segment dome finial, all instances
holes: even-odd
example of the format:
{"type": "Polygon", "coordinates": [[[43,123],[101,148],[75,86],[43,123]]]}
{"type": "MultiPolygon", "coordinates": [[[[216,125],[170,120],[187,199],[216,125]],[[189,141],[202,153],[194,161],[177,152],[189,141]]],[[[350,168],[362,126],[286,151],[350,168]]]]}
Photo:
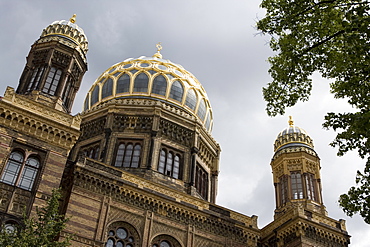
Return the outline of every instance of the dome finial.
{"type": "Polygon", "coordinates": [[[75,23],[76,19],[76,14],[73,14],[73,15],[70,19],[69,21],[72,23],[75,23]]]}
{"type": "Polygon", "coordinates": [[[162,56],[160,53],[160,52],[162,49],[161,42],[160,42],[156,44],[157,50],[157,51],[153,56],[153,57],[160,58],[161,60],[162,56]]]}
{"type": "Polygon", "coordinates": [[[289,116],[289,121],[288,122],[290,127],[291,127],[295,124],[294,123],[292,116],[289,116]]]}

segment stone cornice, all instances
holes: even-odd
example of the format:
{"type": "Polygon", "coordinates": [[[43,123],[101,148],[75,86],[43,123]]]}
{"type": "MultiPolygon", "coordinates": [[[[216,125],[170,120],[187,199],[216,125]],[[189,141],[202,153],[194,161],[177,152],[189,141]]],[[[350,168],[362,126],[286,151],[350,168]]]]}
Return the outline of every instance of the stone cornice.
{"type": "Polygon", "coordinates": [[[111,188],[109,194],[114,197],[115,192],[119,197],[122,193],[133,196],[135,195],[142,197],[142,200],[150,202],[151,201],[161,205],[160,208],[171,208],[171,210],[177,210],[186,215],[190,215],[192,219],[197,219],[201,221],[206,221],[209,214],[218,216],[220,221],[224,222],[223,225],[230,221],[237,226],[242,227],[246,230],[253,232],[257,236],[259,230],[257,224],[257,217],[255,216],[250,217],[230,210],[197,198],[166,186],[150,181],[109,165],[86,158],[84,160],[77,162],[76,172],[81,176],[87,176],[90,178],[84,179],[86,181],[99,180],[94,182],[95,185],[99,185],[105,188],[111,188]],[[214,210],[216,207],[220,212],[214,210]],[[227,211],[227,215],[222,212],[227,211]],[[174,208],[174,202],[176,205],[174,208]]]}
{"type": "Polygon", "coordinates": [[[263,228],[262,227],[261,233],[262,239],[266,239],[278,229],[278,238],[281,239],[286,236],[295,231],[299,231],[310,226],[312,226],[324,235],[328,237],[335,238],[339,241],[346,242],[349,237],[346,230],[345,221],[343,220],[335,220],[329,217],[316,212],[305,210],[303,207],[297,206],[293,207],[286,211],[284,215],[275,218],[275,220],[263,228]]]}
{"type": "Polygon", "coordinates": [[[5,126],[10,127],[21,133],[37,137],[39,139],[43,140],[60,147],[70,149],[75,143],[79,136],[80,132],[79,130],[81,119],[80,115],[72,116],[66,113],[53,109],[22,95],[16,94],[13,88],[7,87],[4,97],[0,99],[0,115],[1,113],[0,123],[5,126]]]}

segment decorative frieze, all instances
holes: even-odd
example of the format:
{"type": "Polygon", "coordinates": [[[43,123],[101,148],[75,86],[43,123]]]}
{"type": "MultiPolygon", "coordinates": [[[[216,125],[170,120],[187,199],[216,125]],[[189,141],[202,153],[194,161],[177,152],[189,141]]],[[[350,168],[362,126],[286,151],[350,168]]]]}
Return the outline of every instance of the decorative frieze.
{"type": "Polygon", "coordinates": [[[70,150],[79,137],[79,126],[81,119],[79,115],[75,116],[71,116],[65,113],[52,109],[44,107],[40,104],[21,95],[15,94],[13,88],[8,87],[4,96],[0,101],[0,124],[24,134],[43,140],[49,143],[70,150]]]}
{"type": "Polygon", "coordinates": [[[160,125],[159,127],[161,135],[166,137],[171,140],[175,141],[181,144],[189,146],[191,143],[193,139],[194,132],[186,128],[174,123],[164,119],[160,119],[160,125]]]}

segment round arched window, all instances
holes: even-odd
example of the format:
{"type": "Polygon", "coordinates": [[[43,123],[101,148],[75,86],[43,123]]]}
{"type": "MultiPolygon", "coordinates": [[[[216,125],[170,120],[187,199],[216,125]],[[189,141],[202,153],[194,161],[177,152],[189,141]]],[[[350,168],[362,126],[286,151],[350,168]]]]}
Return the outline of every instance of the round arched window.
{"type": "Polygon", "coordinates": [[[158,246],[158,244],[154,244],[153,247],[171,247],[171,244],[170,243],[166,241],[162,241],[158,246]]]}
{"type": "Polygon", "coordinates": [[[180,243],[174,238],[172,236],[166,235],[159,235],[153,239],[151,247],[181,247],[180,243]]]}
{"type": "Polygon", "coordinates": [[[126,223],[122,222],[116,222],[110,226],[108,232],[108,236],[105,247],[138,247],[139,240],[137,239],[139,238],[137,233],[132,226],[126,223]]]}

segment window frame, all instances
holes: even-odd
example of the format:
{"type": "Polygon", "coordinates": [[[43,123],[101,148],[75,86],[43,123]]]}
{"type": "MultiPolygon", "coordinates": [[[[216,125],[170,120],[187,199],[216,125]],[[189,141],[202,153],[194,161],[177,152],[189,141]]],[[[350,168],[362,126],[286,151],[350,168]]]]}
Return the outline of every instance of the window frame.
{"type": "Polygon", "coordinates": [[[140,168],[141,164],[141,158],[143,147],[142,140],[119,140],[116,145],[114,158],[112,161],[112,166],[119,168],[140,168]]]}
{"type": "Polygon", "coordinates": [[[316,186],[315,187],[316,183],[315,175],[311,173],[305,173],[304,176],[305,183],[306,187],[307,199],[310,200],[317,201],[316,186]]]}
{"type": "Polygon", "coordinates": [[[39,66],[35,68],[32,73],[31,78],[28,84],[27,89],[26,91],[29,92],[37,89],[44,74],[46,66],[39,66]]]}
{"type": "Polygon", "coordinates": [[[44,93],[52,95],[56,95],[55,94],[58,88],[59,83],[62,77],[63,72],[62,69],[60,69],[56,67],[51,67],[49,70],[44,83],[43,87],[41,91],[44,93]]]}
{"type": "Polygon", "coordinates": [[[195,181],[194,186],[201,197],[202,197],[206,200],[208,200],[209,184],[209,174],[198,162],[196,165],[195,177],[195,181]]]}
{"type": "Polygon", "coordinates": [[[141,242],[140,237],[136,229],[130,224],[126,222],[120,221],[119,222],[115,222],[113,223],[107,228],[106,233],[106,237],[107,235],[104,247],[110,246],[112,245],[108,245],[108,241],[112,241],[114,247],[119,242],[123,244],[122,246],[127,246],[138,247],[140,243],[141,242]],[[117,230],[120,230],[118,229],[123,229],[125,233],[125,237],[121,236],[121,238],[118,233],[117,235],[117,230]]]}
{"type": "Polygon", "coordinates": [[[158,161],[157,170],[160,173],[166,176],[176,179],[182,179],[183,155],[184,154],[176,150],[168,148],[169,147],[162,147],[160,153],[158,161]]]}
{"type": "Polygon", "coordinates": [[[101,153],[100,146],[100,142],[95,142],[81,147],[80,152],[81,153],[86,157],[96,160],[99,160],[100,156],[100,151],[101,153]]]}
{"type": "Polygon", "coordinates": [[[1,172],[0,182],[28,191],[32,191],[36,186],[36,182],[41,172],[42,166],[42,159],[38,152],[33,152],[28,150],[24,151],[24,150],[18,148],[14,148],[10,153],[8,158],[6,164],[1,172]],[[16,153],[20,154],[23,158],[20,160],[16,160],[12,155],[16,153]],[[29,164],[30,160],[33,160],[37,162],[37,164],[29,164]],[[14,170],[14,164],[17,163],[16,171],[10,171],[12,169],[14,170]],[[11,181],[6,179],[9,175],[13,177],[11,181]],[[13,168],[10,166],[13,165],[13,168]]]}
{"type": "Polygon", "coordinates": [[[304,198],[304,193],[303,184],[302,175],[300,171],[292,171],[290,175],[291,185],[291,195],[293,200],[305,199],[304,198]]]}

